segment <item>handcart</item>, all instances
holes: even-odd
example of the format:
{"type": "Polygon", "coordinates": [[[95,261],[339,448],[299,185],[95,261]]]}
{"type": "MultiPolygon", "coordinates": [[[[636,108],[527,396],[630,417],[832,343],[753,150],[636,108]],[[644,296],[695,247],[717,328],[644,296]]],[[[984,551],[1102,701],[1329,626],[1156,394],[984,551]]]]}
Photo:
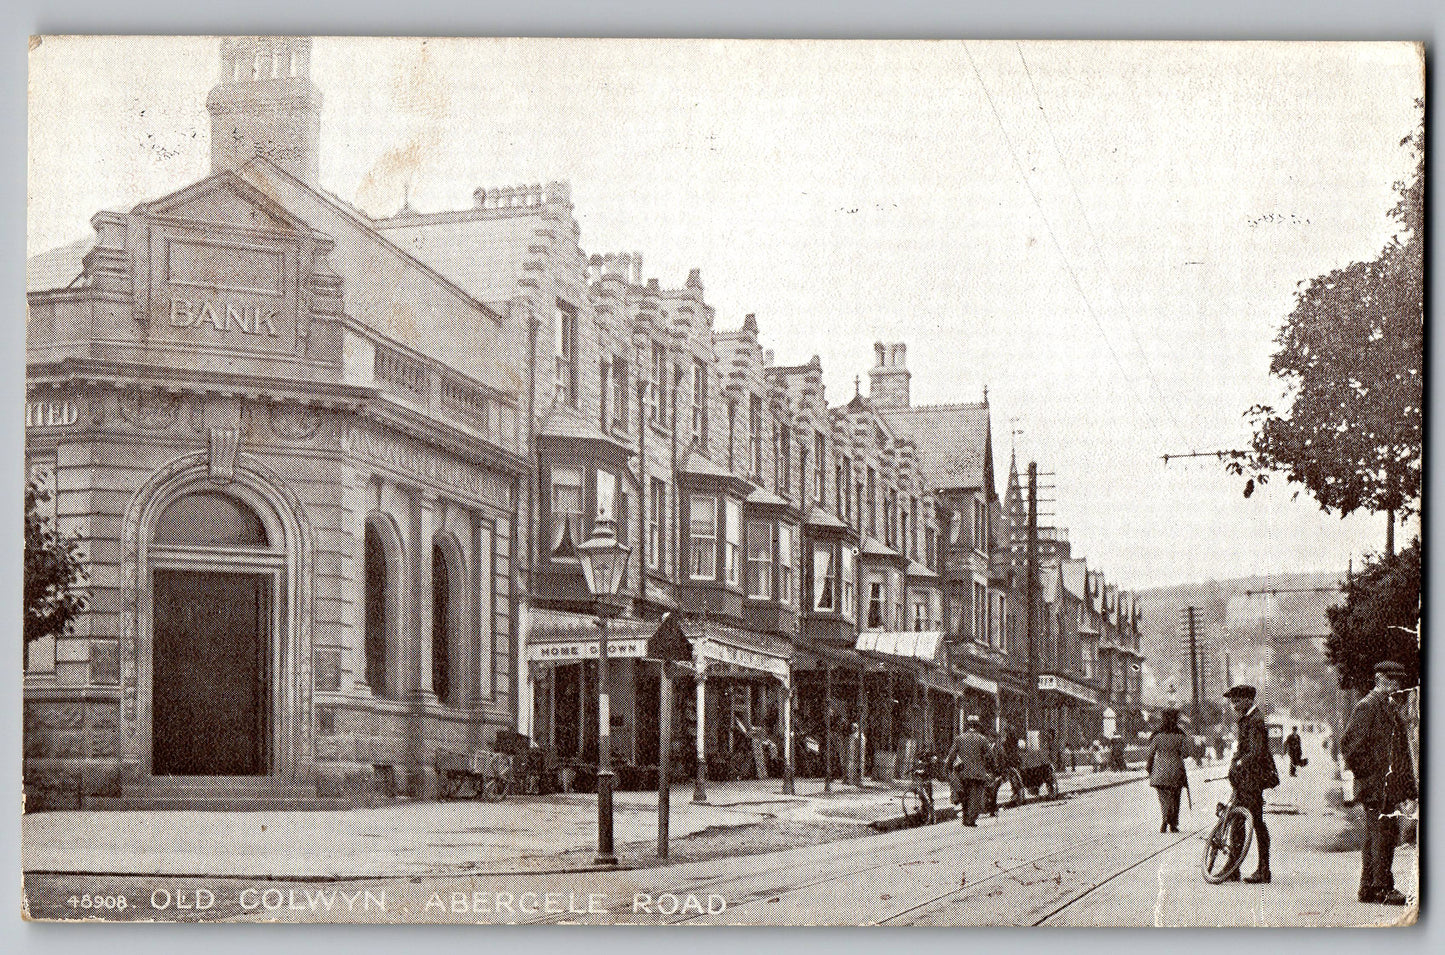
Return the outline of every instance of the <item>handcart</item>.
{"type": "Polygon", "coordinates": [[[507,754],[484,750],[467,753],[438,749],[434,758],[434,766],[437,773],[440,799],[479,799],[485,801],[499,801],[505,799],[510,783],[512,760],[507,754]]]}

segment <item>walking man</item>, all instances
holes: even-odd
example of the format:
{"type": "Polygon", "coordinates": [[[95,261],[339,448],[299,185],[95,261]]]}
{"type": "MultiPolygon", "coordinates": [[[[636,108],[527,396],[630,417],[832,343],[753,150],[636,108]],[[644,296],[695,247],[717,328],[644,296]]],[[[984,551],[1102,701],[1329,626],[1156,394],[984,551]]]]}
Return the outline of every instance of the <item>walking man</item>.
{"type": "MultiPolygon", "coordinates": [[[[1279,778],[1269,746],[1267,727],[1255,703],[1256,690],[1253,686],[1241,684],[1230,688],[1225,695],[1238,716],[1238,744],[1228,772],[1228,778],[1234,790],[1235,801],[1249,812],[1253,821],[1258,847],[1258,864],[1255,872],[1243,878],[1246,883],[1267,883],[1271,882],[1270,863],[1270,836],[1263,814],[1263,791],[1279,784],[1279,778]]],[[[1237,871],[1232,879],[1240,878],[1237,871]]]]}
{"type": "Polygon", "coordinates": [[[1395,889],[1392,868],[1398,834],[1397,810],[1402,803],[1419,798],[1405,727],[1393,695],[1401,689],[1407,672],[1401,664],[1386,660],[1375,667],[1376,687],[1356,705],[1339,745],[1349,769],[1354,773],[1357,797],[1363,806],[1365,832],[1362,849],[1362,870],[1358,899],[1362,902],[1395,905],[1406,905],[1407,898],[1395,889]]]}
{"type": "Polygon", "coordinates": [[[959,782],[960,813],[963,826],[976,826],[977,817],[982,809],[984,792],[992,774],[991,760],[988,741],[979,730],[979,718],[975,715],[969,715],[964,733],[956,737],[945,758],[945,765],[959,782]]]}
{"type": "Polygon", "coordinates": [[[1302,749],[1302,743],[1298,727],[1294,726],[1286,741],[1286,751],[1289,762],[1289,775],[1293,778],[1297,773],[1297,768],[1306,764],[1302,749]]]}

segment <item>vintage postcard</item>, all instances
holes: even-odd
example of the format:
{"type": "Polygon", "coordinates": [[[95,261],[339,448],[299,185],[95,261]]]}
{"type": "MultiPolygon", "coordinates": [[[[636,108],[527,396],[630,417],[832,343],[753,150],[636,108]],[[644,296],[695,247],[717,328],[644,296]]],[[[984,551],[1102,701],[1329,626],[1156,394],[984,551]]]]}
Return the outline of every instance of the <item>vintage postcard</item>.
{"type": "Polygon", "coordinates": [[[1350,926],[1411,924],[1419,917],[1419,599],[1423,349],[1424,47],[1410,43],[882,42],[38,36],[29,45],[23,911],[35,920],[796,925],[1350,926]]]}

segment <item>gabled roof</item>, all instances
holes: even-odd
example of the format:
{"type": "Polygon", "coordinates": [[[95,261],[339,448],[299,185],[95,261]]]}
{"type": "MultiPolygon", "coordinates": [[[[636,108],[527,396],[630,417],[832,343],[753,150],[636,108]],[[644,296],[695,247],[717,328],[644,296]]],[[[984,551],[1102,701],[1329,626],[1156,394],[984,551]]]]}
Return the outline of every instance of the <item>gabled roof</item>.
{"type": "Polygon", "coordinates": [[[937,490],[985,490],[990,497],[996,496],[993,471],[989,406],[985,403],[877,409],[897,436],[911,439],[915,444],[918,467],[931,488],[937,490]]]}

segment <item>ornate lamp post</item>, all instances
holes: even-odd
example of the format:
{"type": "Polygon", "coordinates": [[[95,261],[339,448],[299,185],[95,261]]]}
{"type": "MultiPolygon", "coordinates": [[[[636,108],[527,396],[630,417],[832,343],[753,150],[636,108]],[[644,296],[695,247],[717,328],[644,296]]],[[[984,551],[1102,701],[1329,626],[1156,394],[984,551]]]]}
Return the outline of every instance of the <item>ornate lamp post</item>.
{"type": "Polygon", "coordinates": [[[600,632],[598,667],[598,758],[597,785],[598,807],[598,852],[595,862],[599,865],[616,865],[618,861],[614,851],[613,824],[613,794],[615,778],[610,761],[610,708],[607,619],[619,611],[615,598],[625,577],[631,548],[617,541],[610,518],[597,521],[592,537],[577,547],[586,584],[597,605],[597,622],[600,632]]]}

